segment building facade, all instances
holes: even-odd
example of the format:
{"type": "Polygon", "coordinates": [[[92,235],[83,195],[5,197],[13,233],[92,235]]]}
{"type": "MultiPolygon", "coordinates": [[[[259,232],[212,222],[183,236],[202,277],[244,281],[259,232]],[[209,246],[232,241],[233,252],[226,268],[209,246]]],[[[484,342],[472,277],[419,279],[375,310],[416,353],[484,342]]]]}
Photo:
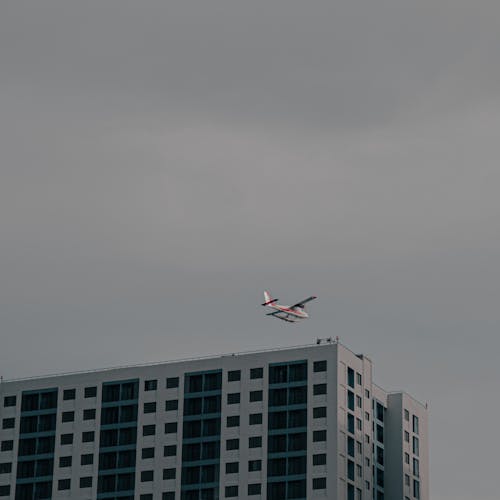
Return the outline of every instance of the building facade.
{"type": "Polygon", "coordinates": [[[229,498],[250,499],[429,500],[427,420],[427,408],[404,392],[387,393],[372,382],[372,361],[334,341],[316,345],[63,375],[4,382],[0,383],[0,499],[40,499],[207,500],[229,498]]]}

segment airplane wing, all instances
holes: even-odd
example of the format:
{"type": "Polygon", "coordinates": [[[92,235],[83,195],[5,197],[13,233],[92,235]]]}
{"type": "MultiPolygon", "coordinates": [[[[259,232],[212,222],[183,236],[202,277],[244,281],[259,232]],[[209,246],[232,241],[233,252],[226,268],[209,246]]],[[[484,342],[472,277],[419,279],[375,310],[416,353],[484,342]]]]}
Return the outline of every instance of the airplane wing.
{"type": "Polygon", "coordinates": [[[291,309],[298,307],[303,308],[306,303],[313,300],[317,298],[316,296],[311,296],[307,298],[298,303],[294,304],[295,305],[290,306],[290,310],[291,309]]]}
{"type": "Polygon", "coordinates": [[[265,314],[268,316],[271,316],[284,321],[294,323],[297,321],[294,319],[290,319],[290,315],[286,315],[288,314],[281,312],[283,311],[276,311],[274,312],[265,314]]]}

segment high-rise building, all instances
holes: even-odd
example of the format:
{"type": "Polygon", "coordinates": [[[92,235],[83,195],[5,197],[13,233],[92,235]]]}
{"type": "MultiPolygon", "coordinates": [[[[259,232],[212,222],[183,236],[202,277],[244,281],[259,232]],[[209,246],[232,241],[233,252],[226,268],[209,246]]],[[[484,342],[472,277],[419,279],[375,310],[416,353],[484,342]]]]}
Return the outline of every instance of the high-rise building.
{"type": "Polygon", "coordinates": [[[205,500],[229,498],[249,499],[428,500],[427,408],[404,392],[388,393],[373,383],[372,362],[368,357],[354,353],[337,342],[327,341],[314,345],[61,375],[1,382],[0,387],[0,499],[69,499],[205,500]]]}

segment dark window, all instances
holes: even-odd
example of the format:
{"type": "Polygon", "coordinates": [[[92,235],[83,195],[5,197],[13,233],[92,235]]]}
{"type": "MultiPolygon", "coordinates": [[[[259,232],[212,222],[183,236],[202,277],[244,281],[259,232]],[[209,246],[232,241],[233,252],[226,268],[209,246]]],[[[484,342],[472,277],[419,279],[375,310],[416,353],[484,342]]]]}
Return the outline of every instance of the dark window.
{"type": "Polygon", "coordinates": [[[222,379],[222,375],[221,371],[216,373],[211,373],[205,374],[204,381],[204,391],[209,391],[216,390],[221,388],[222,379]]]}
{"type": "Polygon", "coordinates": [[[73,442],[73,434],[61,434],[60,439],[60,441],[61,445],[65,445],[72,444],[73,442]]]}
{"type": "Polygon", "coordinates": [[[155,448],[153,447],[150,447],[146,448],[142,448],[142,450],[141,455],[142,459],[149,459],[154,458],[155,450],[155,448]]]}
{"type": "Polygon", "coordinates": [[[2,441],[0,445],[0,451],[9,451],[13,450],[13,440],[4,440],[6,441],[2,441]]]}
{"type": "Polygon", "coordinates": [[[97,393],[97,388],[96,386],[92,386],[90,387],[85,387],[84,392],[84,397],[87,398],[96,397],[97,393]]]}
{"type": "Polygon", "coordinates": [[[12,463],[8,462],[6,463],[0,463],[0,474],[2,474],[11,473],[12,467],[12,463]]]}
{"type": "Polygon", "coordinates": [[[287,365],[280,365],[276,366],[269,366],[269,384],[282,383],[287,383],[287,378],[288,370],[287,365]]]}
{"type": "Polygon", "coordinates": [[[353,392],[349,391],[348,392],[347,396],[348,409],[354,411],[355,409],[355,396],[353,392]]]}
{"type": "Polygon", "coordinates": [[[273,459],[268,460],[268,475],[272,477],[275,476],[282,476],[286,475],[286,459],[284,458],[277,458],[273,459]]]}
{"type": "Polygon", "coordinates": [[[175,479],[176,477],[176,469],[174,468],[166,468],[168,469],[163,469],[163,479],[166,480],[175,479]]]}
{"type": "Polygon", "coordinates": [[[175,388],[179,387],[179,377],[170,377],[166,379],[166,387],[167,389],[171,388],[175,388]]]}
{"type": "Polygon", "coordinates": [[[239,449],[239,439],[228,439],[226,442],[226,450],[235,450],[239,449]]]}
{"type": "Polygon", "coordinates": [[[236,485],[234,486],[226,486],[225,489],[225,497],[227,498],[234,497],[238,497],[238,486],[236,485]]]}
{"type": "Polygon", "coordinates": [[[74,420],[74,411],[66,411],[62,413],[62,422],[73,422],[74,420]]]}
{"type": "Polygon", "coordinates": [[[174,411],[178,409],[178,400],[176,399],[174,400],[167,400],[165,403],[165,411],[174,411]]]}
{"type": "Polygon", "coordinates": [[[313,457],[313,465],[325,465],[327,460],[327,458],[326,454],[314,454],[313,457]]]}
{"type": "Polygon", "coordinates": [[[255,391],[250,391],[250,393],[249,398],[250,402],[262,401],[263,399],[263,391],[261,390],[257,390],[255,391]]]}
{"type": "Polygon", "coordinates": [[[94,420],[96,417],[96,409],[94,408],[92,409],[85,409],[83,412],[83,420],[94,420]]]}
{"type": "Polygon", "coordinates": [[[303,432],[303,433],[288,434],[288,451],[299,451],[307,449],[307,433],[303,432]]]}
{"type": "Polygon", "coordinates": [[[63,400],[74,400],[76,397],[76,390],[74,389],[65,389],[63,392],[63,400]]]}
{"type": "Polygon", "coordinates": [[[11,407],[16,406],[16,396],[14,395],[12,396],[5,396],[4,399],[4,407],[11,407]]]}
{"type": "Polygon", "coordinates": [[[143,407],[143,411],[145,414],[148,413],[155,413],[156,411],[156,402],[146,402],[143,407]]]}
{"type": "Polygon", "coordinates": [[[240,419],[239,415],[235,416],[228,416],[226,426],[229,427],[238,427],[240,424],[240,419]]]}
{"type": "Polygon", "coordinates": [[[164,429],[166,434],[177,433],[177,422],[168,422],[166,423],[165,424],[165,429],[164,429]]]}
{"type": "Polygon", "coordinates": [[[317,442],[326,441],[326,430],[320,430],[316,431],[313,431],[313,442],[317,442]]]}
{"type": "Polygon", "coordinates": [[[307,380],[307,363],[298,363],[289,365],[288,382],[294,382],[307,380]]]}
{"type": "Polygon", "coordinates": [[[288,484],[288,498],[305,498],[306,496],[306,480],[298,480],[296,481],[289,481],[288,484]]]}
{"type": "Polygon", "coordinates": [[[349,437],[347,439],[347,449],[348,455],[354,457],[355,455],[355,442],[353,438],[349,437]]]}
{"type": "Polygon", "coordinates": [[[269,392],[269,406],[273,407],[274,406],[286,406],[287,404],[287,389],[282,388],[284,389],[271,389],[269,392]]]}
{"type": "Polygon", "coordinates": [[[358,385],[362,385],[362,376],[361,374],[356,372],[356,376],[357,382],[358,385]]]}
{"type": "Polygon", "coordinates": [[[240,402],[240,393],[228,393],[227,398],[227,404],[239,404],[240,402]]]}
{"type": "Polygon", "coordinates": [[[347,371],[347,373],[348,385],[353,388],[354,388],[355,384],[355,373],[353,369],[349,367],[347,371]]]}
{"type": "Polygon", "coordinates": [[[313,365],[313,371],[316,372],[323,372],[327,371],[327,361],[325,360],[321,360],[323,361],[315,361],[313,365]]]}
{"type": "Polygon", "coordinates": [[[255,425],[262,424],[262,413],[256,413],[254,414],[250,414],[249,417],[249,425],[255,425]]]}
{"type": "Polygon", "coordinates": [[[348,413],[347,417],[348,425],[348,432],[349,432],[353,434],[355,433],[355,418],[353,414],[348,413]]]}
{"type": "Polygon", "coordinates": [[[383,466],[384,464],[384,452],[383,448],[377,446],[376,449],[376,459],[377,463],[383,466]]]}
{"type": "Polygon", "coordinates": [[[88,465],[93,464],[93,454],[85,454],[81,455],[81,465],[88,465]]]}
{"type": "Polygon", "coordinates": [[[141,471],[141,482],[148,482],[153,481],[154,475],[154,471],[152,470],[149,470],[145,471],[141,471]]]}
{"type": "Polygon", "coordinates": [[[157,380],[146,380],[144,383],[144,390],[147,391],[152,391],[157,389],[157,380]]]}
{"type": "Polygon", "coordinates": [[[63,456],[59,458],[59,467],[63,468],[66,467],[71,467],[72,463],[72,456],[63,456]]]}
{"type": "Polygon", "coordinates": [[[71,482],[70,479],[62,479],[58,481],[58,490],[69,490],[71,486],[71,482]]]}
{"type": "Polygon", "coordinates": [[[326,479],[325,477],[322,477],[318,478],[313,478],[313,490],[321,489],[325,489],[326,487],[326,479]]]}
{"type": "Polygon", "coordinates": [[[251,472],[256,471],[260,471],[262,467],[262,461],[260,460],[250,460],[248,463],[248,471],[251,472]]]}
{"type": "Polygon", "coordinates": [[[250,379],[259,379],[263,378],[263,368],[261,367],[257,368],[254,368],[250,369],[250,379]]]}
{"type": "Polygon", "coordinates": [[[241,371],[239,370],[231,370],[233,371],[228,371],[228,382],[236,381],[240,381],[241,377],[241,371]]]}
{"type": "Polygon", "coordinates": [[[80,480],[80,488],[88,488],[92,487],[92,476],[88,476],[86,477],[81,477],[80,480]]]}
{"type": "Polygon", "coordinates": [[[301,427],[305,427],[307,424],[307,410],[303,409],[304,410],[290,410],[288,413],[288,428],[301,427]]]}
{"type": "Polygon", "coordinates": [[[162,495],[162,500],[175,500],[175,492],[171,491],[173,492],[164,492],[162,495]]]}
{"type": "MultiPolygon", "coordinates": [[[[153,494],[141,494],[140,496],[140,500],[153,500],[153,494]]],[[[130,497],[126,497],[124,498],[128,498],[130,497]]],[[[121,498],[120,496],[119,498],[121,498]]]]}
{"type": "Polygon", "coordinates": [[[355,472],[354,463],[352,460],[348,460],[347,467],[347,478],[354,481],[355,479],[355,472]]]}
{"type": "Polygon", "coordinates": [[[313,418],[325,418],[327,414],[327,408],[325,407],[316,407],[314,408],[313,409],[313,418]]]}
{"type": "Polygon", "coordinates": [[[384,408],[381,404],[377,402],[376,405],[376,417],[379,421],[383,422],[384,420],[384,408]]]}
{"type": "Polygon", "coordinates": [[[239,462],[227,462],[225,468],[226,474],[231,474],[240,472],[239,471],[239,462]]]}
{"type": "Polygon", "coordinates": [[[288,402],[289,405],[298,404],[305,404],[307,401],[307,386],[302,386],[300,387],[293,387],[289,389],[288,402]]]}
{"type": "Polygon", "coordinates": [[[143,436],[148,436],[155,435],[156,430],[155,427],[156,427],[155,424],[152,424],[148,425],[144,425],[143,428],[143,436]]]}
{"type": "Polygon", "coordinates": [[[248,494],[249,496],[254,495],[260,495],[261,493],[261,484],[259,483],[248,484],[248,494]]]}
{"type": "Polygon", "coordinates": [[[10,485],[4,485],[0,486],[0,496],[9,496],[10,494],[10,485]]]}
{"type": "Polygon", "coordinates": [[[415,434],[419,434],[419,420],[417,416],[413,415],[412,418],[413,431],[415,434]]]}
{"type": "Polygon", "coordinates": [[[167,446],[164,446],[164,456],[175,456],[176,454],[176,445],[171,445],[167,446]]]}
{"type": "Polygon", "coordinates": [[[93,442],[95,439],[95,435],[94,431],[88,431],[82,433],[82,442],[93,442]]]}
{"type": "Polygon", "coordinates": [[[325,384],[315,384],[313,387],[313,395],[322,395],[327,393],[327,385],[325,384]]]}
{"type": "Polygon", "coordinates": [[[385,442],[384,441],[384,430],[382,426],[377,424],[376,429],[376,439],[381,443],[385,442]]]}
{"type": "Polygon", "coordinates": [[[2,429],[11,429],[15,427],[15,418],[4,418],[2,421],[2,429]]]}
{"type": "Polygon", "coordinates": [[[249,437],[249,448],[257,448],[262,447],[262,437],[260,436],[252,436],[254,437],[249,437]]]}

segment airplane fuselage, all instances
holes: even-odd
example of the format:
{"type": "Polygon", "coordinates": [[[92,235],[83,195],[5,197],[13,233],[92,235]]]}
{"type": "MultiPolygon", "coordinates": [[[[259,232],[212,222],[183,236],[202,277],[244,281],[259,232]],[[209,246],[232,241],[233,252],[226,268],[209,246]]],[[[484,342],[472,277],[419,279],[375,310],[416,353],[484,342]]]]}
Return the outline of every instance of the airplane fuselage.
{"type": "Polygon", "coordinates": [[[289,308],[289,307],[285,305],[273,304],[269,304],[268,308],[269,307],[270,307],[285,314],[293,316],[301,319],[308,318],[309,314],[301,308],[289,308]]]}

